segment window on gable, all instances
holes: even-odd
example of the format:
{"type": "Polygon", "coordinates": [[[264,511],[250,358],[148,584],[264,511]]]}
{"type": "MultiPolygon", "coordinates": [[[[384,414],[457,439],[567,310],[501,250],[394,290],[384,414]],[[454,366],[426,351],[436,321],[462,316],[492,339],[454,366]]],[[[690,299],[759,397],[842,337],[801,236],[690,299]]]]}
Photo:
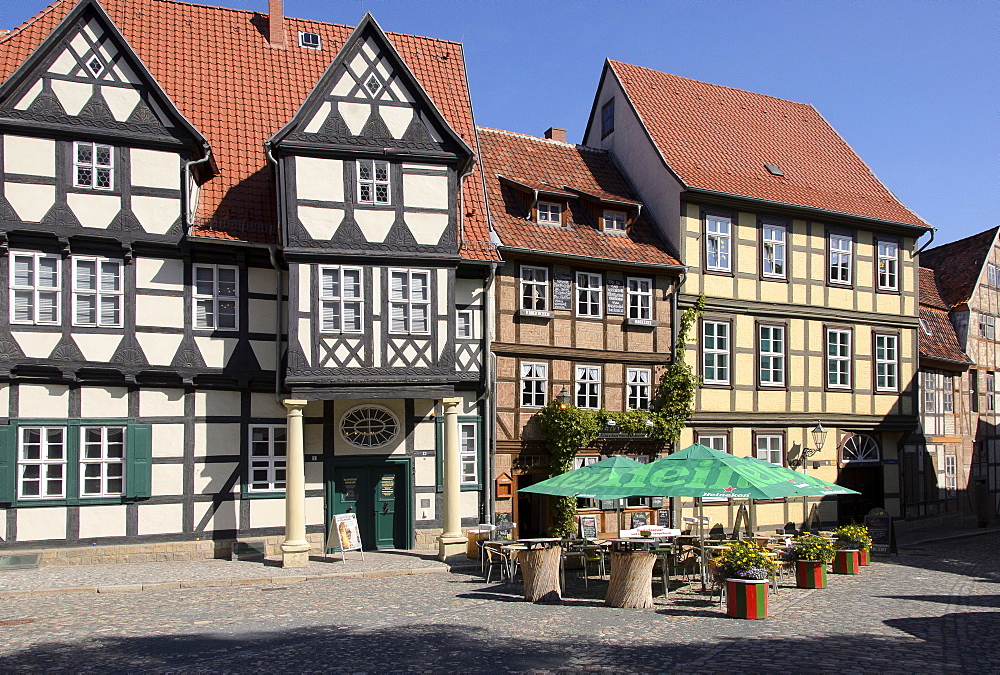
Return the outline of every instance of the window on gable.
{"type": "Polygon", "coordinates": [[[318,50],[322,49],[321,42],[321,37],[319,34],[308,32],[299,31],[298,34],[299,47],[318,50]]]}
{"type": "Polygon", "coordinates": [[[638,368],[626,368],[626,400],[628,409],[637,410],[648,410],[650,405],[650,385],[651,373],[650,369],[638,368]]]}
{"type": "Polygon", "coordinates": [[[624,233],[626,230],[626,215],[623,211],[603,210],[603,230],[611,232],[620,232],[624,233]]]}
{"type": "Polygon", "coordinates": [[[628,277],[627,282],[628,308],[628,319],[652,320],[652,280],[648,278],[640,278],[628,277]]]}
{"type": "Polygon", "coordinates": [[[702,327],[703,331],[702,350],[703,370],[702,368],[703,382],[707,384],[718,384],[727,385],[730,381],[730,323],[722,321],[704,321],[702,327]]]}
{"type": "Polygon", "coordinates": [[[576,366],[575,370],[576,400],[576,406],[581,408],[594,409],[600,408],[601,368],[598,366],[576,366]]]}
{"type": "Polygon", "coordinates": [[[786,228],[780,225],[766,224],[763,227],[762,240],[763,246],[762,257],[762,273],[764,277],[775,278],[786,278],[785,266],[786,250],[786,228]]]}
{"type": "Polygon", "coordinates": [[[364,204],[391,205],[390,172],[390,166],[388,162],[373,160],[358,160],[357,164],[358,176],[358,202],[364,204]]]}
{"type": "Polygon", "coordinates": [[[850,330],[832,329],[827,329],[826,335],[827,357],[827,386],[831,388],[849,389],[851,385],[851,367],[852,363],[851,334],[850,330]]]}
{"type": "Polygon", "coordinates": [[[548,382],[546,363],[539,363],[521,362],[521,407],[541,407],[545,405],[548,382]]]}
{"type": "Polygon", "coordinates": [[[842,284],[849,285],[852,281],[852,265],[853,239],[847,236],[837,235],[829,235],[829,282],[835,284],[842,284]]]}
{"type": "Polygon", "coordinates": [[[577,292],[577,316],[584,317],[598,318],[602,316],[601,306],[603,292],[602,275],[593,273],[577,272],[576,276],[577,292]]]}
{"type": "Polygon", "coordinates": [[[988,285],[994,287],[1000,286],[1000,271],[996,265],[992,263],[987,263],[987,271],[988,285]]]}
{"type": "Polygon", "coordinates": [[[286,486],[286,449],[287,433],[285,425],[250,425],[249,430],[249,450],[247,490],[251,492],[266,492],[283,491],[286,486]]]}
{"type": "Polygon", "coordinates": [[[320,267],[320,281],[319,298],[322,332],[350,332],[357,333],[363,331],[363,309],[364,299],[361,269],[348,267],[320,267]]]}
{"type": "Polygon", "coordinates": [[[984,314],[979,314],[979,336],[984,339],[995,340],[996,338],[996,317],[984,314]]]}
{"type": "Polygon", "coordinates": [[[74,187],[102,190],[113,190],[114,174],[114,151],[112,146],[97,143],[85,142],[74,142],[74,187]]]}
{"type": "Polygon", "coordinates": [[[898,290],[898,246],[895,242],[879,241],[877,245],[878,251],[878,277],[877,284],[879,290],[898,290]]]}
{"type": "Polygon", "coordinates": [[[367,89],[372,96],[376,95],[382,86],[381,80],[373,73],[372,73],[367,80],[365,84],[367,89]]]}
{"type": "Polygon", "coordinates": [[[193,269],[194,281],[194,327],[202,329],[234,330],[238,328],[237,312],[238,296],[238,268],[232,266],[214,265],[195,265],[193,269]]]}
{"type": "Polygon", "coordinates": [[[548,301],[549,281],[547,268],[522,265],[520,269],[521,275],[521,303],[520,308],[524,310],[543,311],[548,311],[548,301]]]}
{"type": "Polygon", "coordinates": [[[602,138],[605,137],[614,131],[614,99],[612,99],[603,105],[601,113],[601,120],[602,138]]]}
{"type": "Polygon", "coordinates": [[[708,215],[706,219],[705,249],[706,259],[706,266],[708,270],[729,272],[731,270],[730,255],[731,222],[729,218],[708,215]]]}
{"type": "Polygon", "coordinates": [[[73,324],[79,326],[122,327],[122,262],[97,257],[73,256],[73,324]]]}
{"type": "Polygon", "coordinates": [[[898,335],[875,334],[875,343],[876,385],[876,391],[897,391],[898,387],[898,335]]]}
{"type": "Polygon", "coordinates": [[[21,324],[52,325],[60,323],[61,299],[60,266],[61,260],[60,256],[31,252],[11,252],[10,277],[10,323],[21,324]]]}
{"type": "Polygon", "coordinates": [[[924,333],[929,336],[934,335],[926,319],[923,318],[919,318],[919,323],[924,333]]]}
{"type": "Polygon", "coordinates": [[[759,377],[761,386],[770,387],[780,387],[785,385],[785,327],[773,325],[759,325],[758,330],[759,377]]]}
{"type": "Polygon", "coordinates": [[[98,77],[104,71],[105,67],[101,60],[94,54],[87,62],[87,67],[88,69],[94,77],[98,77]]]}
{"type": "Polygon", "coordinates": [[[561,204],[549,202],[538,202],[537,207],[537,223],[542,224],[559,225],[561,222],[561,215],[562,209],[561,204]]]}
{"type": "Polygon", "coordinates": [[[391,270],[390,302],[391,333],[430,334],[430,275],[429,271],[407,270],[391,270]]]}

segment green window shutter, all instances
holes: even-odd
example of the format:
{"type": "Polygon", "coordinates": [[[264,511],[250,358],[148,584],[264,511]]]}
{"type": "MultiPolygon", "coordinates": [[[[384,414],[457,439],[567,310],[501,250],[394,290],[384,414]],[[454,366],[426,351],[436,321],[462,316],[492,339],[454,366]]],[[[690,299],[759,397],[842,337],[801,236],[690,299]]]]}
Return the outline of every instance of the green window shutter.
{"type": "Polygon", "coordinates": [[[127,432],[127,449],[128,461],[126,471],[126,498],[147,498],[151,496],[151,425],[129,425],[127,432]]]}
{"type": "Polygon", "coordinates": [[[435,417],[435,455],[436,477],[436,491],[439,493],[443,492],[443,444],[444,420],[442,416],[435,417]]]}
{"type": "Polygon", "coordinates": [[[16,493],[17,451],[16,442],[16,427],[12,425],[2,425],[0,429],[0,503],[11,503],[15,501],[16,493]]]}

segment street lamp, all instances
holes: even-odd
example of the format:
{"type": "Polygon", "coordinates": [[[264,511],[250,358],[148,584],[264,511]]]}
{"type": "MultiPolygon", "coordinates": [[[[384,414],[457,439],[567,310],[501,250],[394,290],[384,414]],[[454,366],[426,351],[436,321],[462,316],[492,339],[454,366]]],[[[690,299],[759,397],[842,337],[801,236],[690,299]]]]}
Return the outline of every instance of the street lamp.
{"type": "Polygon", "coordinates": [[[798,457],[788,460],[789,465],[793,468],[802,467],[805,474],[806,468],[805,463],[808,459],[821,451],[825,443],[828,432],[819,421],[816,426],[811,432],[815,448],[803,447],[800,452],[798,457]]]}
{"type": "Polygon", "coordinates": [[[564,385],[556,398],[561,409],[566,409],[570,403],[571,398],[564,385]]]}

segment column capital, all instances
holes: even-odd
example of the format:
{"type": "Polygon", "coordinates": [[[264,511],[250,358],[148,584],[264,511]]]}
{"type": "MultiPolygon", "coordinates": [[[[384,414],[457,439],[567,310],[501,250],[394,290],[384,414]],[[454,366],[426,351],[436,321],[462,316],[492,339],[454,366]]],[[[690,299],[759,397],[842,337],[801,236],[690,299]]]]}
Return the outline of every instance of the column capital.
{"type": "Polygon", "coordinates": [[[463,400],[461,397],[448,397],[446,398],[442,398],[441,401],[445,414],[458,413],[457,408],[462,404],[463,400]]]}
{"type": "Polygon", "coordinates": [[[285,407],[290,411],[303,409],[308,404],[308,400],[292,399],[284,399],[282,402],[285,407]]]}

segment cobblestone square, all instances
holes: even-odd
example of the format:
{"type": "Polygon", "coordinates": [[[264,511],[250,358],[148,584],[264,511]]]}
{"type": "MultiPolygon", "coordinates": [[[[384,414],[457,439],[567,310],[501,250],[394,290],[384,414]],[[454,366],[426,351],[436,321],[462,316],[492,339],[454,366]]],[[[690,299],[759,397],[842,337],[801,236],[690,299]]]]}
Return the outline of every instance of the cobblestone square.
{"type": "Polygon", "coordinates": [[[135,671],[444,672],[559,672],[611,670],[625,672],[1000,672],[1000,652],[994,643],[1000,626],[1000,564],[995,557],[1000,536],[994,534],[914,546],[891,558],[881,558],[857,576],[830,575],[829,589],[798,590],[790,578],[771,599],[771,618],[763,621],[732,620],[693,585],[681,588],[648,610],[610,609],[601,604],[606,583],[593,578],[588,589],[571,575],[568,597],[561,605],[531,605],[520,600],[520,585],[488,584],[471,572],[412,573],[402,576],[351,578],[306,578],[291,576],[265,584],[248,577],[244,585],[148,590],[122,584],[118,593],[83,592],[0,598],[0,668],[3,672],[54,671],[135,671]]]}

